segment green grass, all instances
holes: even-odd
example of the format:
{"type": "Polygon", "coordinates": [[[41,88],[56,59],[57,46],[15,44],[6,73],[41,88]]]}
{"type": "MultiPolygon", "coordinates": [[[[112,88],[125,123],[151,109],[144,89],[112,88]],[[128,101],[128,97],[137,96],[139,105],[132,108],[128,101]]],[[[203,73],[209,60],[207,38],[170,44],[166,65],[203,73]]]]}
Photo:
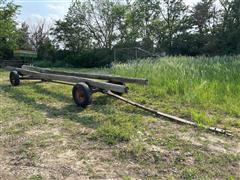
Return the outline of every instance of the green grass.
{"type": "MultiPolygon", "coordinates": [[[[7,112],[5,108],[0,108],[0,116],[1,122],[18,119],[27,119],[22,121],[14,123],[14,126],[4,129],[0,133],[20,135],[28,130],[33,126],[39,125],[49,124],[41,112],[46,112],[47,117],[52,118],[60,118],[66,120],[70,120],[72,123],[68,121],[64,121],[65,128],[69,131],[78,131],[74,126],[75,122],[93,129],[98,130],[92,134],[89,138],[102,140],[110,145],[125,141],[129,141],[136,131],[145,127],[142,123],[143,117],[140,115],[131,113],[136,110],[132,107],[128,108],[128,111],[124,111],[125,107],[121,102],[114,101],[110,98],[104,95],[98,94],[94,95],[94,106],[85,110],[76,106],[73,101],[71,95],[71,91],[72,87],[68,86],[48,83],[28,82],[23,82],[19,87],[12,87],[7,84],[0,85],[0,91],[2,94],[1,100],[4,102],[12,102],[6,106],[7,112]],[[113,104],[114,104],[118,107],[116,108],[113,104]]],[[[7,73],[1,71],[1,76],[6,77],[7,73]]]]}
{"type": "Polygon", "coordinates": [[[144,87],[132,85],[130,89],[133,89],[136,96],[131,96],[136,100],[153,106],[166,112],[173,113],[188,117],[200,124],[211,125],[221,124],[225,126],[233,126],[240,127],[240,62],[240,56],[234,57],[213,57],[215,58],[198,57],[194,58],[190,57],[167,57],[156,60],[142,60],[130,62],[126,64],[115,64],[111,70],[112,73],[132,77],[141,77],[149,80],[149,86],[144,87]],[[228,117],[234,117],[232,119],[228,117]]]}
{"type": "Polygon", "coordinates": [[[129,85],[131,91],[124,96],[145,105],[165,112],[192,120],[201,125],[227,127],[236,134],[232,139],[221,135],[210,134],[203,130],[198,130],[188,126],[180,125],[157,118],[150,114],[107,96],[99,93],[93,95],[93,104],[86,109],[76,107],[71,96],[72,87],[58,84],[35,82],[23,82],[17,87],[12,87],[8,81],[8,72],[0,70],[0,160],[3,166],[4,174],[9,169],[20,177],[31,179],[47,179],[50,173],[54,179],[66,179],[75,173],[76,177],[84,170],[83,178],[89,177],[103,179],[108,179],[100,174],[102,170],[107,174],[113,173],[108,178],[116,178],[129,179],[133,178],[144,179],[148,178],[157,179],[239,179],[238,171],[240,159],[239,148],[239,121],[240,79],[239,75],[240,61],[239,57],[202,58],[171,57],[173,58],[162,58],[158,60],[140,60],[125,64],[116,64],[110,69],[60,69],[58,70],[110,73],[132,77],[143,77],[149,80],[149,86],[129,85]]]}

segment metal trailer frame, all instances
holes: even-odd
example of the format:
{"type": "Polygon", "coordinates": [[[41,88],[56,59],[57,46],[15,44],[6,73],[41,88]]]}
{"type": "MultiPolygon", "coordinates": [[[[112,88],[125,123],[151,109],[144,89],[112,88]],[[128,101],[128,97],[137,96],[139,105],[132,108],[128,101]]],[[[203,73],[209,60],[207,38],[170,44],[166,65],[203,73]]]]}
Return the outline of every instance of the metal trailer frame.
{"type": "MultiPolygon", "coordinates": [[[[158,117],[163,117],[168,120],[198,128],[200,126],[197,123],[161,112],[132,101],[128,99],[121,96],[124,93],[128,93],[128,88],[125,84],[126,82],[131,83],[143,84],[147,84],[148,81],[144,79],[134,78],[129,78],[116,76],[106,75],[89,74],[85,73],[74,73],[57,71],[53,71],[36,67],[24,66],[21,68],[17,68],[9,66],[5,68],[10,71],[10,81],[13,86],[19,86],[21,80],[40,80],[44,82],[50,82],[64,84],[73,86],[72,93],[73,99],[77,106],[82,106],[80,107],[85,108],[92,103],[92,94],[99,92],[110,96],[136,107],[144,110],[158,117]],[[102,82],[98,80],[109,80],[106,82],[102,82]]],[[[204,128],[212,132],[223,134],[229,136],[233,136],[231,132],[225,129],[214,127],[209,127],[205,126],[204,128]]]]}
{"type": "Polygon", "coordinates": [[[81,107],[85,108],[92,103],[92,94],[98,92],[109,91],[113,92],[118,95],[121,95],[128,92],[128,88],[125,83],[148,84],[146,79],[124,77],[108,75],[97,74],[79,73],[75,73],[60,71],[54,71],[47,69],[23,65],[22,68],[8,66],[5,68],[11,72],[9,77],[10,81],[13,86],[20,86],[20,81],[27,80],[40,80],[43,82],[51,82],[64,84],[73,86],[72,93],[73,99],[76,104],[81,107]]]}

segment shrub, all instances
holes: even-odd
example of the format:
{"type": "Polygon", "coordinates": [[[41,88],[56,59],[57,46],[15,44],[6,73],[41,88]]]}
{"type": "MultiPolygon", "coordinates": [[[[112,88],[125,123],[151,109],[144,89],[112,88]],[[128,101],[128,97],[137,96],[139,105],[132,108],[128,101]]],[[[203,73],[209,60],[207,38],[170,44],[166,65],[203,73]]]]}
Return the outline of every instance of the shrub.
{"type": "Polygon", "coordinates": [[[74,67],[83,67],[87,68],[96,67],[102,67],[107,65],[111,63],[113,59],[112,50],[108,49],[95,49],[93,50],[86,50],[81,52],[77,52],[61,51],[57,52],[56,59],[57,57],[56,63],[61,65],[62,64],[58,62],[62,62],[63,67],[64,66],[66,65],[74,67]]]}

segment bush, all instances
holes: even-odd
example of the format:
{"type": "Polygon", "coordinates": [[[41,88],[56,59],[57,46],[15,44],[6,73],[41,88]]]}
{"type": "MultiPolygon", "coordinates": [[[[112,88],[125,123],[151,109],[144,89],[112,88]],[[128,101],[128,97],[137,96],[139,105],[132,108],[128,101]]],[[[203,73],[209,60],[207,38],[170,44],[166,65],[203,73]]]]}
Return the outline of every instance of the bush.
{"type": "Polygon", "coordinates": [[[56,54],[56,60],[54,64],[54,66],[61,66],[80,67],[90,68],[93,67],[102,67],[110,64],[113,60],[113,55],[112,50],[108,49],[95,49],[93,50],[87,50],[80,52],[72,52],[64,50],[65,51],[58,51],[56,54]]]}
{"type": "Polygon", "coordinates": [[[10,48],[6,46],[4,46],[0,44],[0,59],[8,60],[13,59],[13,50],[10,48]]]}
{"type": "Polygon", "coordinates": [[[113,60],[113,54],[112,50],[108,49],[95,49],[93,50],[87,50],[80,52],[73,52],[65,50],[62,50],[55,52],[54,57],[56,59],[52,60],[48,59],[49,60],[38,60],[34,62],[34,65],[41,67],[66,67],[83,68],[102,67],[104,67],[111,64],[113,60]]]}
{"type": "Polygon", "coordinates": [[[48,68],[46,67],[51,67],[54,65],[50,62],[52,61],[40,60],[42,61],[37,61],[33,62],[34,65],[39,67],[48,68]]]}

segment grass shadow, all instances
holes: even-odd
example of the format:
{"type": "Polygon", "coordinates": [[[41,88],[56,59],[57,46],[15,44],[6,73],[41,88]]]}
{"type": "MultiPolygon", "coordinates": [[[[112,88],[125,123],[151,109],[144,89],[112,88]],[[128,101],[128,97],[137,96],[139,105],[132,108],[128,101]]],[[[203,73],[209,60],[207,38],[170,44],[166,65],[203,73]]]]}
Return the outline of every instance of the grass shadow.
{"type": "MultiPolygon", "coordinates": [[[[68,119],[74,122],[80,123],[81,124],[89,128],[96,128],[100,125],[99,124],[95,119],[94,117],[85,114],[80,112],[84,112],[84,109],[76,106],[77,105],[72,104],[70,105],[66,105],[60,108],[53,107],[46,104],[37,102],[37,98],[29,96],[27,93],[22,91],[16,87],[13,88],[12,86],[8,85],[0,85],[0,89],[5,93],[7,94],[7,96],[19,102],[19,104],[23,103],[29,106],[38,111],[44,112],[48,118],[59,118],[68,119]]],[[[40,93],[45,96],[53,97],[61,101],[65,100],[70,101],[70,97],[65,96],[65,95],[60,92],[56,93],[43,88],[35,84],[31,84],[30,87],[33,88],[36,93],[40,93]]]]}
{"type": "Polygon", "coordinates": [[[103,106],[111,103],[112,102],[112,98],[111,98],[106,95],[102,94],[101,96],[98,96],[94,98],[94,105],[99,106],[103,106]]]}
{"type": "MultiPolygon", "coordinates": [[[[132,106],[120,100],[113,97],[111,97],[107,95],[103,95],[101,96],[97,96],[94,100],[94,105],[101,106],[101,107],[106,105],[109,104],[113,104],[113,102],[118,101],[120,103],[125,105],[126,106],[121,106],[119,110],[127,114],[136,114],[144,116],[152,116],[152,114],[143,110],[132,106]]],[[[96,108],[98,108],[97,106],[96,108]]]]}
{"type": "MultiPolygon", "coordinates": [[[[19,103],[23,103],[39,111],[44,112],[45,115],[50,118],[59,118],[68,119],[74,122],[79,123],[89,128],[93,128],[94,129],[99,127],[100,123],[96,118],[96,115],[91,115],[88,113],[83,113],[84,109],[76,106],[73,101],[69,92],[69,96],[65,93],[61,91],[55,91],[55,89],[51,90],[52,89],[45,88],[41,84],[41,82],[35,82],[31,83],[25,83],[21,85],[27,88],[31,89],[31,93],[38,95],[44,96],[44,100],[46,101],[46,97],[53,98],[60,102],[64,102],[65,105],[59,108],[52,106],[47,103],[41,103],[41,97],[34,97],[33,94],[29,95],[27,91],[22,90],[18,87],[13,87],[10,85],[0,85],[0,89],[2,89],[9,97],[14,99],[18,101],[19,103]]],[[[94,111],[100,114],[106,115],[107,114],[115,113],[115,108],[109,108],[109,105],[113,104],[115,101],[119,101],[119,103],[125,103],[118,100],[110,97],[106,95],[101,94],[95,96],[93,102],[94,104],[90,108],[94,111]]],[[[143,116],[150,116],[150,114],[139,109],[132,107],[122,106],[118,108],[116,104],[116,108],[122,111],[127,114],[139,114],[143,116]]]]}
{"type": "MultiPolygon", "coordinates": [[[[49,90],[45,88],[44,88],[38,84],[36,84],[30,88],[33,88],[34,91],[39,94],[43,94],[47,96],[50,96],[60,101],[70,101],[68,102],[72,101],[72,98],[69,96],[66,96],[66,95],[62,93],[49,90]]],[[[68,94],[70,95],[70,93],[68,94]]]]}

